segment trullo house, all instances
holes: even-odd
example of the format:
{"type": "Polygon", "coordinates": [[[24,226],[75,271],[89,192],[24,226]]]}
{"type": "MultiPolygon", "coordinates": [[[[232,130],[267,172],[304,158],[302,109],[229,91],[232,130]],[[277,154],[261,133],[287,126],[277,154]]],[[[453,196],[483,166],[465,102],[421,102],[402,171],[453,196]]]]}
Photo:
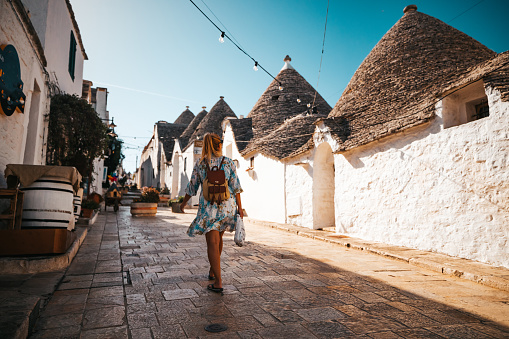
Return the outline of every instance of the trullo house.
{"type": "Polygon", "coordinates": [[[497,54],[474,39],[439,20],[417,11],[417,6],[407,6],[403,16],[382,38],[362,63],[328,117],[317,122],[313,141],[315,154],[324,154],[320,161],[315,158],[314,169],[325,166],[335,173],[327,194],[334,198],[335,225],[337,233],[423,250],[427,250],[502,266],[509,267],[509,172],[507,167],[509,159],[509,52],[497,54]]]}
{"type": "Polygon", "coordinates": [[[171,166],[171,158],[176,139],[182,134],[195,117],[193,113],[189,110],[189,106],[187,106],[185,111],[181,113],[174,123],[169,123],[165,121],[160,121],[155,124],[153,135],[148,143],[142,152],[137,178],[137,183],[140,187],[147,186],[151,186],[160,189],[171,186],[173,173],[171,166]]]}
{"type": "MultiPolygon", "coordinates": [[[[282,223],[286,222],[319,228],[334,225],[334,214],[333,197],[328,195],[330,182],[333,182],[333,172],[328,172],[321,168],[314,168],[312,164],[316,153],[312,136],[315,129],[314,123],[317,119],[326,117],[332,108],[292,66],[290,57],[286,55],[284,66],[274,80],[261,96],[247,117],[243,119],[228,119],[223,122],[224,136],[223,153],[237,162],[237,171],[244,190],[242,197],[242,204],[250,218],[282,223]]],[[[332,153],[327,162],[332,167],[332,153]]]]}

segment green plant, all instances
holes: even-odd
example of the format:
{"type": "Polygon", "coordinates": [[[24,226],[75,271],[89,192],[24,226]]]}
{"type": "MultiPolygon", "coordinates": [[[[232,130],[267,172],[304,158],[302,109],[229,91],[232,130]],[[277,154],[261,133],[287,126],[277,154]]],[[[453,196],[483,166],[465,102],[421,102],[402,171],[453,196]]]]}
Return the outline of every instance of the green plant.
{"type": "Polygon", "coordinates": [[[173,199],[169,200],[169,204],[171,205],[173,203],[182,203],[184,200],[184,196],[179,196],[173,199]]]}
{"type": "Polygon", "coordinates": [[[170,193],[169,189],[165,186],[161,191],[160,193],[163,194],[170,194],[170,193]]]}
{"type": "Polygon", "coordinates": [[[159,191],[152,187],[143,187],[142,190],[141,197],[138,199],[133,200],[133,202],[156,203],[160,202],[159,191]]]}
{"type": "Polygon", "coordinates": [[[91,209],[96,210],[100,208],[100,204],[92,200],[83,200],[81,204],[81,207],[84,209],[91,209]]]}
{"type": "Polygon", "coordinates": [[[47,157],[46,162],[49,165],[66,166],[72,166],[76,168],[83,177],[89,177],[89,186],[92,180],[92,175],[94,167],[93,163],[96,158],[102,156],[107,146],[106,142],[107,138],[107,128],[93,107],[84,100],[75,95],[63,94],[59,94],[52,97],[48,119],[47,157]]]}

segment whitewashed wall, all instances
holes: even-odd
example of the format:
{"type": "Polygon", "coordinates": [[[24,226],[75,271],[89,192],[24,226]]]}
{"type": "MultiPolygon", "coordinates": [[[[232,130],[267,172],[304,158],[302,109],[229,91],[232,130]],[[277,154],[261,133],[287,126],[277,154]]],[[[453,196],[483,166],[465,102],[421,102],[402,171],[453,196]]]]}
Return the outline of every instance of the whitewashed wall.
{"type": "Polygon", "coordinates": [[[2,144],[0,148],[0,187],[6,187],[4,175],[6,165],[12,163],[39,164],[45,164],[45,152],[44,141],[46,124],[43,116],[49,112],[49,104],[48,91],[45,81],[44,67],[32,46],[34,42],[26,35],[22,25],[8,0],[0,0],[0,45],[12,45],[16,48],[20,61],[21,78],[24,84],[23,91],[26,97],[24,114],[16,112],[10,116],[0,113],[0,140],[2,144]]]}
{"type": "Polygon", "coordinates": [[[240,155],[236,146],[233,142],[233,135],[229,124],[225,124],[224,131],[224,135],[223,154],[228,155],[230,151],[229,145],[231,145],[232,159],[239,161],[239,167],[237,171],[244,193],[241,194],[242,205],[250,218],[261,220],[283,223],[285,222],[285,179],[284,175],[285,167],[283,163],[259,153],[253,153],[245,159],[240,155]],[[253,171],[246,172],[250,165],[250,159],[253,155],[255,159],[253,171]]]}
{"type": "Polygon", "coordinates": [[[311,153],[293,160],[286,165],[286,174],[285,178],[286,184],[286,203],[287,223],[310,228],[313,228],[313,156],[314,152],[311,153]]]}
{"type": "MultiPolygon", "coordinates": [[[[100,118],[101,118],[104,124],[109,125],[109,113],[107,109],[107,100],[108,92],[106,88],[102,88],[98,87],[96,93],[96,102],[92,105],[100,118]]],[[[96,158],[94,161],[94,165],[93,180],[91,184],[91,191],[103,195],[103,190],[102,186],[104,173],[104,159],[100,158],[96,158]]]]}
{"type": "Polygon", "coordinates": [[[509,267],[509,173],[508,169],[509,155],[509,103],[500,101],[500,95],[496,90],[487,89],[490,111],[489,117],[443,130],[443,122],[452,112],[447,102],[440,102],[436,108],[437,118],[425,126],[417,127],[392,137],[335,156],[336,179],[335,184],[336,227],[338,232],[370,240],[436,252],[502,266],[509,267]]]}
{"type": "Polygon", "coordinates": [[[79,37],[74,26],[65,0],[22,0],[23,4],[29,9],[33,24],[41,40],[45,53],[47,61],[47,69],[50,75],[51,81],[58,81],[60,89],[66,93],[81,96],[82,91],[83,71],[85,56],[78,41],[79,37]],[[74,81],[68,71],[70,39],[71,31],[73,31],[77,44],[76,48],[75,75],[74,81]]]}

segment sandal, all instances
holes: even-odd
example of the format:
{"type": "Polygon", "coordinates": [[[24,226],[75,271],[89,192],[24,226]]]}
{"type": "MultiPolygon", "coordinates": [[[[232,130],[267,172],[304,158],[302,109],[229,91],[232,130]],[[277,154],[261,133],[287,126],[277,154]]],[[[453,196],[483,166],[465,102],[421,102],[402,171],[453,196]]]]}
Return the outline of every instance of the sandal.
{"type": "Polygon", "coordinates": [[[211,275],[211,271],[209,271],[208,276],[208,280],[215,280],[215,276],[211,275]]]}
{"type": "Polygon", "coordinates": [[[223,288],[220,288],[214,287],[214,284],[209,284],[207,287],[207,289],[213,292],[217,293],[221,293],[222,296],[223,294],[223,288]]]}

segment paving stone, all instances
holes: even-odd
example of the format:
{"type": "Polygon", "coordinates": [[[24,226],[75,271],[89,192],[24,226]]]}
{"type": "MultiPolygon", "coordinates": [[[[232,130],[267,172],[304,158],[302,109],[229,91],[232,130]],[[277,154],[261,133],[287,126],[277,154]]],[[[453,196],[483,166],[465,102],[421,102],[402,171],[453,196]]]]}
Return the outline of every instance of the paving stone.
{"type": "Polygon", "coordinates": [[[80,326],[83,317],[83,313],[72,313],[70,314],[59,314],[57,315],[40,317],[37,321],[35,329],[38,330],[51,329],[55,328],[64,327],[80,326]]]}
{"type": "MultiPolygon", "coordinates": [[[[129,337],[127,331],[127,326],[122,326],[118,327],[114,327],[102,328],[90,330],[86,330],[82,331],[80,339],[95,339],[99,338],[118,339],[128,339],[129,337]]],[[[137,339],[140,337],[136,337],[137,339]]]]}
{"type": "Polygon", "coordinates": [[[316,322],[320,321],[333,320],[347,317],[346,315],[331,307],[318,307],[320,308],[300,309],[295,310],[296,313],[305,320],[309,322],[316,322]]]}
{"type": "Polygon", "coordinates": [[[304,325],[308,330],[319,338],[342,338],[355,337],[356,334],[343,325],[337,322],[333,321],[319,321],[317,322],[311,322],[304,325]]]}
{"type": "Polygon", "coordinates": [[[130,330],[131,336],[131,338],[140,339],[150,339],[154,338],[152,336],[151,329],[149,328],[135,328],[137,329],[132,329],[130,330]]]}
{"type": "Polygon", "coordinates": [[[30,335],[30,339],[48,339],[63,338],[76,339],[80,338],[81,326],[79,325],[75,325],[73,326],[62,326],[55,328],[48,329],[42,330],[38,330],[34,332],[30,335]]]}
{"type": "Polygon", "coordinates": [[[198,294],[192,289],[175,289],[177,290],[162,291],[163,297],[164,295],[165,300],[172,300],[185,299],[189,298],[198,297],[198,294]]]}
{"type": "Polygon", "coordinates": [[[490,338],[490,336],[477,331],[470,327],[466,325],[443,325],[445,326],[429,327],[425,328],[430,331],[443,337],[454,339],[475,338],[490,338]]]}
{"type": "Polygon", "coordinates": [[[86,303],[86,310],[90,310],[100,308],[119,306],[124,306],[124,299],[122,295],[118,295],[114,296],[106,296],[94,298],[89,298],[86,303]]]}
{"type": "Polygon", "coordinates": [[[170,325],[155,326],[151,327],[151,329],[154,339],[178,339],[185,338],[186,334],[183,329],[181,325],[177,324],[168,324],[170,325]]]}
{"type": "Polygon", "coordinates": [[[306,339],[304,338],[311,338],[315,339],[316,338],[313,334],[300,324],[285,324],[281,325],[275,326],[256,330],[263,338],[293,339],[298,338],[306,339]]]}
{"type": "Polygon", "coordinates": [[[108,327],[113,327],[125,325],[126,318],[125,311],[124,307],[117,306],[115,307],[111,307],[99,308],[85,311],[83,322],[83,329],[90,329],[108,327]]]}

